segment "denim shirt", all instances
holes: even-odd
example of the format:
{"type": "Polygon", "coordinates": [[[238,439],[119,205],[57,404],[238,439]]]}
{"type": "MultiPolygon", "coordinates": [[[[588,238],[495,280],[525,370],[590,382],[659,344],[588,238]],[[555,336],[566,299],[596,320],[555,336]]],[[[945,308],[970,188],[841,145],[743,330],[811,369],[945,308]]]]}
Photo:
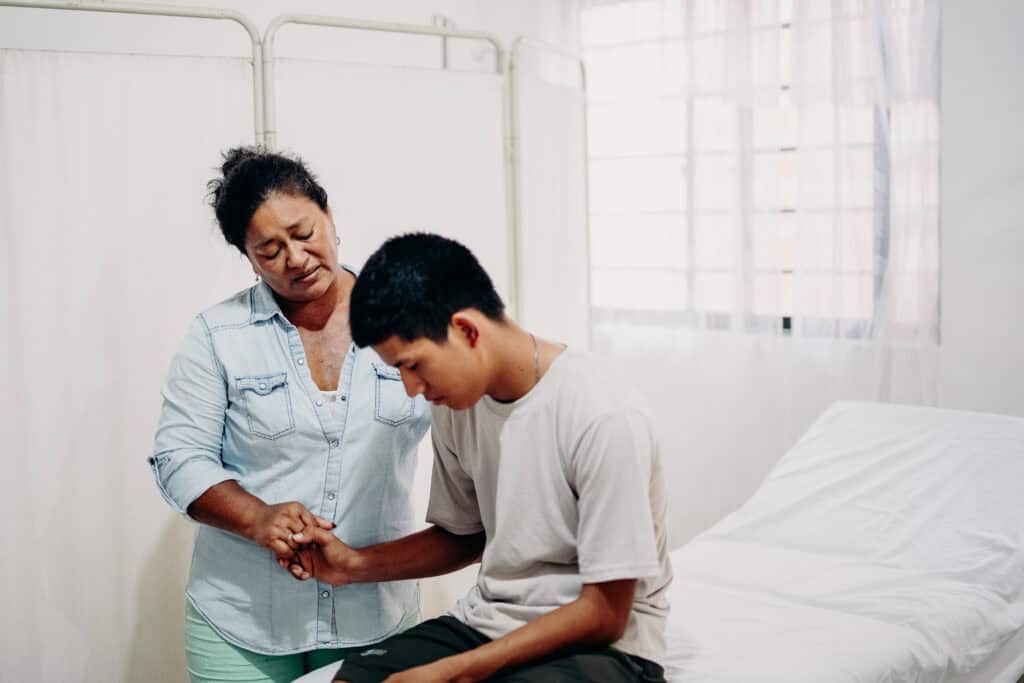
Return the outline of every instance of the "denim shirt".
{"type": "MultiPolygon", "coordinates": [[[[269,504],[297,500],[313,513],[337,523],[334,533],[350,546],[361,547],[398,538],[416,530],[410,498],[418,444],[429,424],[429,411],[424,400],[408,398],[397,370],[383,363],[371,348],[350,347],[340,371],[336,400],[328,400],[313,381],[297,328],[284,317],[269,287],[263,281],[202,313],[194,320],[172,364],[162,393],[163,405],[150,463],[162,496],[182,515],[195,499],[216,483],[236,479],[243,489],[269,504]]],[[[222,636],[239,646],[264,654],[285,654],[315,649],[364,645],[382,639],[418,618],[418,591],[416,581],[356,584],[338,587],[312,580],[299,582],[277,564],[271,550],[209,525],[197,526],[187,593],[189,600],[222,636]]]]}

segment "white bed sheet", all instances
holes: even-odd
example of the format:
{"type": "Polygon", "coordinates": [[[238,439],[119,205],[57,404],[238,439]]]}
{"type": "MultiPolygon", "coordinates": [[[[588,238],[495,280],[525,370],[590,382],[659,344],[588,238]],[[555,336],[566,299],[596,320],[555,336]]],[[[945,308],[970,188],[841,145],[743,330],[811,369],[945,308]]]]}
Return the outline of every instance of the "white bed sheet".
{"type": "Polygon", "coordinates": [[[1024,419],[918,407],[841,402],[830,408],[777,464],[756,494],[741,508],[673,554],[675,578],[671,591],[667,668],[671,682],[736,683],[743,681],[914,683],[1016,683],[1024,668],[1024,508],[1024,419]]]}

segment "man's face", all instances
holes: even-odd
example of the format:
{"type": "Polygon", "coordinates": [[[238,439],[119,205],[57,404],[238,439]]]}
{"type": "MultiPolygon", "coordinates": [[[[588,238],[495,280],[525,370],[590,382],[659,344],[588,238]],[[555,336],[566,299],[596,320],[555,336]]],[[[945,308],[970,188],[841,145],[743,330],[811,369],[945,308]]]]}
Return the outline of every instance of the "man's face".
{"type": "Polygon", "coordinates": [[[411,397],[421,394],[435,405],[444,405],[457,411],[471,407],[486,393],[485,373],[482,368],[480,354],[457,328],[450,326],[447,342],[438,343],[426,338],[420,338],[410,342],[393,335],[373,348],[385,362],[399,369],[406,392],[411,397]]]}

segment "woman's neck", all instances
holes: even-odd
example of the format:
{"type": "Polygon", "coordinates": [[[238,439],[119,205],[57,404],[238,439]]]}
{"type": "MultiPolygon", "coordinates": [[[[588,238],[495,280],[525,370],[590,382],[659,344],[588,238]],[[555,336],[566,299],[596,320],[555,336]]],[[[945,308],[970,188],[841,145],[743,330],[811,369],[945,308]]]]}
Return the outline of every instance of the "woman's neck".
{"type": "Polygon", "coordinates": [[[279,299],[278,302],[285,317],[295,326],[311,330],[319,330],[324,328],[336,310],[343,308],[347,309],[349,296],[353,285],[354,280],[348,272],[338,267],[333,282],[322,296],[310,301],[300,302],[287,301],[279,299]]]}

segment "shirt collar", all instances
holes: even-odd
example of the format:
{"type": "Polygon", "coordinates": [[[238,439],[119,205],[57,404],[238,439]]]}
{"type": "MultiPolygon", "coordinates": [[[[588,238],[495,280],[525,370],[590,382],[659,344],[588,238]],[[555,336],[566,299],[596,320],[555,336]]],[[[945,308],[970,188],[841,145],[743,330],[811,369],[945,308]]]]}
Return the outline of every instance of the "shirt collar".
{"type": "Polygon", "coordinates": [[[251,308],[250,323],[266,321],[276,315],[283,315],[270,287],[264,280],[262,280],[252,288],[250,298],[251,308]]]}
{"type": "MultiPolygon", "coordinates": [[[[251,294],[250,298],[251,306],[250,323],[263,322],[277,315],[286,320],[271,289],[263,279],[250,290],[251,294]]],[[[358,277],[358,271],[349,265],[342,263],[340,267],[358,277]]]]}

